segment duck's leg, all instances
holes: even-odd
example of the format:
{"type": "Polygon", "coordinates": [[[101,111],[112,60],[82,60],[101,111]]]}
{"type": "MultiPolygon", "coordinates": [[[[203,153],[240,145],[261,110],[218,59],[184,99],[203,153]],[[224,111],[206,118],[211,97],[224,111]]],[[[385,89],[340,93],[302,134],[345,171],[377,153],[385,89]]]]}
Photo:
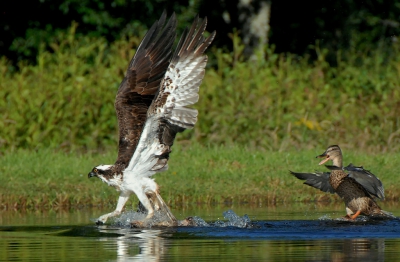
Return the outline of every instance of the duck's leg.
{"type": "Polygon", "coordinates": [[[348,207],[346,207],[346,214],[347,212],[346,216],[343,217],[346,219],[352,220],[355,219],[360,213],[358,210],[355,214],[353,211],[353,210],[348,207]],[[358,214],[356,213],[359,212],[358,214]]]}
{"type": "Polygon", "coordinates": [[[130,194],[131,193],[125,192],[121,192],[120,196],[119,197],[116,209],[112,212],[101,216],[97,219],[96,224],[100,225],[105,223],[108,219],[108,218],[116,216],[121,214],[123,208],[129,198],[130,194]]]}
{"type": "Polygon", "coordinates": [[[361,212],[359,209],[354,215],[350,215],[350,219],[354,220],[356,218],[361,214],[361,212]]]}
{"type": "Polygon", "coordinates": [[[349,219],[350,219],[350,218],[353,214],[353,212],[350,208],[346,207],[346,213],[347,213],[345,217],[344,215],[344,218],[349,219]]]}

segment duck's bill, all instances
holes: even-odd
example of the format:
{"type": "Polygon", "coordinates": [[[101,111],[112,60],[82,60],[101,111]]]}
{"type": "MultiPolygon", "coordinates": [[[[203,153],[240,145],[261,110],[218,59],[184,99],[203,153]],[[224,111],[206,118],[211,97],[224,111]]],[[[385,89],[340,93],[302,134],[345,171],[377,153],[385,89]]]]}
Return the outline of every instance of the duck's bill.
{"type": "Polygon", "coordinates": [[[329,160],[331,159],[327,156],[327,157],[320,162],[319,165],[321,165],[325,163],[329,160]]]}
{"type": "Polygon", "coordinates": [[[326,153],[324,153],[322,154],[317,156],[317,158],[325,158],[318,164],[321,165],[325,163],[330,160],[329,154],[328,156],[326,153]]]}

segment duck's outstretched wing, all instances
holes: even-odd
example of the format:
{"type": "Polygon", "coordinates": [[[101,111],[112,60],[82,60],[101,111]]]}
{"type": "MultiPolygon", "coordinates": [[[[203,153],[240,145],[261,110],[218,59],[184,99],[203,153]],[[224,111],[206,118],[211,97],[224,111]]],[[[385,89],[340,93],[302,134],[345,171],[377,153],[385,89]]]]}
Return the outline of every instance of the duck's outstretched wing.
{"type": "MultiPolygon", "coordinates": [[[[356,181],[371,195],[383,200],[385,196],[384,195],[384,188],[382,182],[373,174],[369,171],[364,169],[362,166],[358,167],[353,165],[354,164],[350,164],[342,169],[350,175],[348,176],[352,178],[356,181]]],[[[305,180],[304,184],[320,189],[322,191],[331,193],[335,192],[329,182],[330,172],[301,173],[298,173],[290,171],[292,175],[296,176],[298,179],[305,180]]],[[[327,168],[331,170],[338,169],[336,166],[326,165],[327,168]]]]}
{"type": "Polygon", "coordinates": [[[335,192],[331,185],[330,186],[329,179],[330,174],[329,172],[325,172],[305,173],[299,173],[291,171],[290,172],[290,173],[300,180],[307,180],[303,183],[305,184],[318,189],[324,192],[328,192],[334,194],[335,192]]]}
{"type": "MultiPolygon", "coordinates": [[[[368,170],[366,170],[361,166],[354,166],[354,165],[350,163],[349,165],[343,168],[348,174],[348,176],[354,179],[371,195],[383,200],[385,198],[384,193],[384,188],[382,182],[373,174],[368,170]]],[[[328,165],[326,165],[327,168],[331,170],[336,169],[339,167],[328,165]]]]}
{"type": "Polygon", "coordinates": [[[199,87],[204,76],[207,57],[204,53],[207,48],[211,43],[215,36],[215,32],[211,33],[206,39],[203,35],[207,22],[206,18],[202,21],[197,17],[190,28],[185,30],[179,42],[157,94],[148,111],[146,123],[143,131],[136,151],[127,169],[140,176],[150,176],[157,172],[162,171],[167,169],[167,164],[172,144],[177,133],[194,126],[197,120],[197,110],[187,107],[197,102],[199,87]]]}
{"type": "Polygon", "coordinates": [[[145,35],[129,65],[125,77],[121,83],[115,101],[115,107],[118,121],[119,131],[119,145],[117,161],[113,167],[113,173],[121,173],[128,165],[134,153],[140,138],[147,116],[148,109],[158,91],[161,82],[169,65],[172,54],[172,46],[175,40],[176,34],[176,18],[174,13],[165,25],[166,13],[164,12],[159,20],[155,22],[145,35]]]}
{"type": "Polygon", "coordinates": [[[353,178],[360,184],[372,195],[378,198],[383,200],[385,198],[383,185],[379,178],[378,178],[372,173],[368,170],[366,170],[361,166],[354,166],[351,162],[348,166],[344,167],[344,171],[345,170],[349,173],[349,177],[353,178]]]}

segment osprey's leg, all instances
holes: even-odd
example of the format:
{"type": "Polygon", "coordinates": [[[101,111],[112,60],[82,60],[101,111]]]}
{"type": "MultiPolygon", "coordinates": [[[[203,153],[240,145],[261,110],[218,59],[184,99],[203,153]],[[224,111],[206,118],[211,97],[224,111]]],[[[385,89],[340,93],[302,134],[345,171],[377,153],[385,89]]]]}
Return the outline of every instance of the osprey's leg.
{"type": "Polygon", "coordinates": [[[107,220],[108,218],[116,216],[121,214],[122,210],[126,203],[129,198],[130,194],[131,193],[124,192],[126,193],[121,193],[119,197],[116,209],[113,212],[100,216],[97,220],[96,224],[104,224],[107,220]]]}
{"type": "Polygon", "coordinates": [[[147,210],[147,214],[146,219],[152,218],[154,215],[154,210],[149,199],[145,193],[141,190],[140,192],[135,192],[139,200],[145,208],[147,210]]]}

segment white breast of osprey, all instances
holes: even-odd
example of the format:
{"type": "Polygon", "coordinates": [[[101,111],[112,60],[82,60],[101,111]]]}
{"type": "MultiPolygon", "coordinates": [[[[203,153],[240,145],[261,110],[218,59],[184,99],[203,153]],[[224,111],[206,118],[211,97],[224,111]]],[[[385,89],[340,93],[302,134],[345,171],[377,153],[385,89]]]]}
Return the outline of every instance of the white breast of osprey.
{"type": "Polygon", "coordinates": [[[121,191],[121,186],[123,181],[122,179],[122,175],[120,174],[116,174],[111,178],[107,180],[103,176],[99,176],[103,182],[104,182],[110,186],[115,187],[117,191],[121,191]]]}

